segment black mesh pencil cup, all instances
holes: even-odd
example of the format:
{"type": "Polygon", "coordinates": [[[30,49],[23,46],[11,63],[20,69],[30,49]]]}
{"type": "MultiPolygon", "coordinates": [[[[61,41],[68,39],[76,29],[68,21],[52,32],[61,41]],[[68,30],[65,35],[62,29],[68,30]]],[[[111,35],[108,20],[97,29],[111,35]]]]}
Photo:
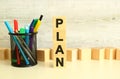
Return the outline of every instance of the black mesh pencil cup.
{"type": "Polygon", "coordinates": [[[10,37],[11,52],[11,65],[17,67],[24,67],[33,66],[37,64],[37,32],[35,33],[21,33],[23,34],[17,33],[9,33],[10,37]]]}

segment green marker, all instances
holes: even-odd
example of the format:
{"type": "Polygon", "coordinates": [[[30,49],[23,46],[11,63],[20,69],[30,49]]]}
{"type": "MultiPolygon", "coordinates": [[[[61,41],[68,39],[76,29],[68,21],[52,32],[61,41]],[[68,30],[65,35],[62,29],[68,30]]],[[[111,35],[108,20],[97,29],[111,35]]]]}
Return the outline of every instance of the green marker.
{"type": "MultiPolygon", "coordinates": [[[[25,34],[25,28],[23,27],[21,28],[20,29],[20,34],[24,34],[25,34]]],[[[24,40],[25,36],[23,35],[22,37],[24,40]]]]}
{"type": "MultiPolygon", "coordinates": [[[[25,28],[23,26],[21,29],[20,27],[20,33],[19,31],[20,34],[25,34],[25,28]]],[[[25,37],[26,36],[22,35],[22,38],[25,39],[25,37]]],[[[23,61],[23,57],[21,57],[22,62],[23,61]]]]}
{"type": "Polygon", "coordinates": [[[37,23],[38,19],[34,19],[34,21],[32,27],[35,27],[37,23]]]}

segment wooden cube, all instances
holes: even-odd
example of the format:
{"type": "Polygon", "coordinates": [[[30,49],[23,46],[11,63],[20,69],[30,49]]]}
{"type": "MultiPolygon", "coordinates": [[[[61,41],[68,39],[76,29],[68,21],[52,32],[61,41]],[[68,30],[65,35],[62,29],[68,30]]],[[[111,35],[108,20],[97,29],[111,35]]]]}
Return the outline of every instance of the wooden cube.
{"type": "Polygon", "coordinates": [[[63,58],[64,60],[64,66],[60,66],[63,67],[65,67],[66,63],[65,65],[66,59],[66,45],[63,41],[63,43],[58,43],[54,44],[53,49],[53,67],[61,67],[56,65],[57,63],[56,59],[59,58],[63,58]],[[63,52],[62,53],[62,51],[63,51],[63,52]]]}
{"type": "Polygon", "coordinates": [[[66,56],[61,54],[57,55],[54,55],[53,61],[54,59],[53,66],[53,67],[62,68],[62,67],[66,67],[66,56]],[[60,61],[57,61],[58,60],[60,61]]]}
{"type": "Polygon", "coordinates": [[[117,48],[116,51],[116,60],[120,60],[120,48],[117,48]]]}
{"type": "Polygon", "coordinates": [[[91,49],[89,48],[79,48],[78,51],[78,60],[91,60],[91,49]]]}
{"type": "Polygon", "coordinates": [[[5,59],[8,60],[12,59],[11,58],[11,50],[8,48],[4,50],[5,59]]]}
{"type": "Polygon", "coordinates": [[[103,48],[92,48],[91,53],[92,53],[91,58],[94,60],[104,60],[105,49],[103,48]]]}
{"type": "Polygon", "coordinates": [[[54,16],[52,21],[53,27],[53,31],[54,29],[57,30],[65,30],[66,28],[66,17],[64,16],[54,16]],[[57,22],[56,24],[57,19],[62,19],[64,21],[62,22],[64,23],[60,24],[59,25],[57,28],[57,22]]]}
{"type": "Polygon", "coordinates": [[[55,30],[54,28],[53,33],[54,33],[53,36],[53,43],[57,43],[55,42],[59,43],[57,42],[61,43],[66,42],[66,32],[64,28],[64,30],[60,29],[62,30],[55,30]],[[57,36],[58,36],[58,37],[57,38],[57,36]]]}
{"type": "Polygon", "coordinates": [[[4,48],[0,48],[0,60],[4,60],[5,59],[4,48]]]}
{"type": "Polygon", "coordinates": [[[41,61],[48,62],[50,58],[50,49],[38,49],[37,52],[37,57],[38,61],[41,61]]]}
{"type": "Polygon", "coordinates": [[[111,60],[116,59],[116,48],[105,48],[105,59],[107,59],[111,60]]]}
{"type": "Polygon", "coordinates": [[[68,50],[67,48],[67,54],[66,55],[67,59],[66,57],[67,61],[76,61],[77,59],[77,57],[78,49],[73,48],[69,48],[68,50]]]}

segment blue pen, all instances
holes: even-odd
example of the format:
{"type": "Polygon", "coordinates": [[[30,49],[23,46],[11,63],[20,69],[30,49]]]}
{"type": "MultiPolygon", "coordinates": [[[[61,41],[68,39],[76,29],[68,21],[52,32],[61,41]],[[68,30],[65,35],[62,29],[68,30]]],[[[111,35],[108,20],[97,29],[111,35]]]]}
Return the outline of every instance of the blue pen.
{"type": "MultiPolygon", "coordinates": [[[[13,36],[13,39],[14,41],[17,45],[20,51],[20,52],[25,60],[26,64],[29,64],[29,62],[23,51],[18,42],[15,36],[13,36]]],[[[6,21],[4,22],[7,28],[10,33],[14,33],[8,21],[6,21]]]]}

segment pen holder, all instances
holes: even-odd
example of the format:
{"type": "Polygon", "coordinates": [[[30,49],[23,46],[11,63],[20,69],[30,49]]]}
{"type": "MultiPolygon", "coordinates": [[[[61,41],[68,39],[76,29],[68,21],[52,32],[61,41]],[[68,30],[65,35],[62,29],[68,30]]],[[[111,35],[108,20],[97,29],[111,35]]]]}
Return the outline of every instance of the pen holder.
{"type": "Polygon", "coordinates": [[[26,33],[22,34],[18,33],[9,33],[10,37],[11,52],[11,65],[17,67],[24,67],[33,66],[37,64],[37,32],[35,33],[26,33]],[[16,40],[17,41],[14,40],[15,38],[16,40]]]}

